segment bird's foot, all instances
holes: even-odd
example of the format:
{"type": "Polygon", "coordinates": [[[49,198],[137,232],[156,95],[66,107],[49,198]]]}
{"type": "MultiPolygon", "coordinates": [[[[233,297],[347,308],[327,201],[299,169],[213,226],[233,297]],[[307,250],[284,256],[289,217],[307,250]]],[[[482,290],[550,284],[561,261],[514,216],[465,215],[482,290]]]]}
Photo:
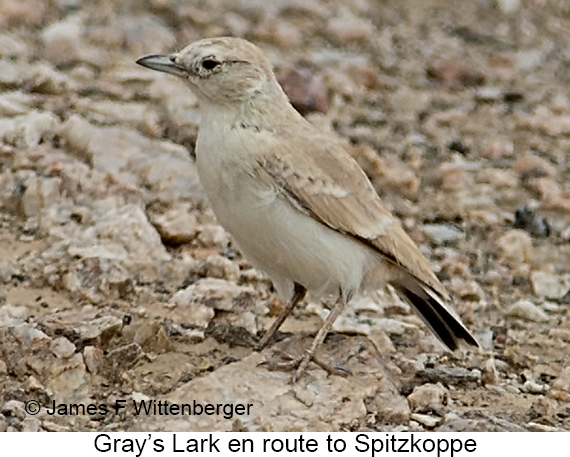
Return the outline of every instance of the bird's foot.
{"type": "Polygon", "coordinates": [[[254,346],[254,350],[257,352],[261,352],[269,343],[273,336],[270,332],[266,332],[265,334],[258,343],[254,346]]]}
{"type": "Polygon", "coordinates": [[[291,379],[292,383],[297,382],[302,376],[306,370],[310,362],[314,363],[331,375],[336,375],[345,377],[352,374],[349,369],[341,365],[331,366],[317,359],[315,355],[308,351],[300,357],[295,358],[282,352],[276,352],[274,356],[282,360],[280,361],[273,359],[262,362],[257,366],[263,366],[272,371],[294,371],[291,379]]]}

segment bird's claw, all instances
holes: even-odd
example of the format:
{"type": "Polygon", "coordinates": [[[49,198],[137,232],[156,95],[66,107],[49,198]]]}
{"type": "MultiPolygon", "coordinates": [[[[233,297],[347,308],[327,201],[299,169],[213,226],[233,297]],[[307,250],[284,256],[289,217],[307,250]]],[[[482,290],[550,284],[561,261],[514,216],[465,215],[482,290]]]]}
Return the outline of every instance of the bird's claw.
{"type": "Polygon", "coordinates": [[[278,352],[273,355],[277,358],[283,359],[283,361],[278,361],[274,359],[265,360],[257,365],[262,366],[271,371],[294,371],[291,380],[293,384],[299,380],[306,370],[310,362],[314,362],[318,366],[330,374],[345,377],[353,373],[347,367],[340,365],[331,366],[317,359],[313,354],[307,353],[303,354],[301,357],[295,358],[288,354],[282,352],[278,352]]]}

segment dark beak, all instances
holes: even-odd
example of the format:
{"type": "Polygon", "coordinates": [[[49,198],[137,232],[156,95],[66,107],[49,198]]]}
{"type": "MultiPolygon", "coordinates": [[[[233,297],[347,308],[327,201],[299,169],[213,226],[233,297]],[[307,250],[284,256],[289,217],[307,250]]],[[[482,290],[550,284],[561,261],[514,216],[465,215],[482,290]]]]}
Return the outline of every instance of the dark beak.
{"type": "Polygon", "coordinates": [[[173,55],[151,55],[140,58],[135,62],[140,65],[154,70],[163,72],[175,75],[175,76],[184,77],[184,78],[188,76],[188,71],[183,67],[175,62],[173,55]]]}

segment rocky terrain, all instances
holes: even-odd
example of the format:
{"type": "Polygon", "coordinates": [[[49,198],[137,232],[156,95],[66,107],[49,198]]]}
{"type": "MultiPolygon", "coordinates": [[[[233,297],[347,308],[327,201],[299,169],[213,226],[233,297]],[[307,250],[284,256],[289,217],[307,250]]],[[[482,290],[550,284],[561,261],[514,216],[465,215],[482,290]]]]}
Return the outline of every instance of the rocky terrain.
{"type": "Polygon", "coordinates": [[[570,430],[570,4],[565,0],[424,0],[276,0],[125,0],[0,0],[0,431],[228,430],[329,431],[347,430],[534,431],[570,430]],[[216,221],[204,198],[192,159],[199,115],[196,99],[180,80],[135,65],[142,55],[172,52],[201,37],[239,35],[256,43],[266,52],[293,103],[311,122],[342,137],[382,197],[431,262],[453,298],[453,305],[481,342],[483,351],[451,354],[430,333],[416,315],[389,290],[355,300],[338,321],[322,349],[322,359],[345,366],[353,373],[347,377],[331,376],[315,366],[294,386],[288,373],[267,370],[257,364],[281,353],[300,354],[326,317],[326,306],[308,300],[285,322],[278,342],[259,354],[251,348],[282,308],[268,280],[248,264],[216,221]],[[252,405],[248,414],[178,415],[138,414],[132,403],[151,402],[252,405]],[[64,406],[59,414],[50,414],[53,404],[64,406]],[[127,404],[115,415],[114,404],[127,404]]]}

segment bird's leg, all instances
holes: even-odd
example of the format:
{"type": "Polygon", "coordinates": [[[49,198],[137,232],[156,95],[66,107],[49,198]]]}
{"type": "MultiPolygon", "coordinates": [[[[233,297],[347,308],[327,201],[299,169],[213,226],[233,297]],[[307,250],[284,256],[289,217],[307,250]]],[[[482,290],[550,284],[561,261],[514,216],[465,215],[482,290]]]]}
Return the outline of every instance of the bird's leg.
{"type": "Polygon", "coordinates": [[[269,342],[292,311],[297,304],[303,299],[306,294],[306,289],[301,285],[295,282],[294,287],[294,294],[291,300],[288,302],[270,328],[264,335],[260,341],[256,346],[255,350],[259,351],[266,347],[269,342]]]}
{"type": "Polygon", "coordinates": [[[302,375],[311,361],[315,363],[330,374],[334,374],[344,376],[351,372],[343,367],[332,367],[320,361],[316,358],[315,353],[324,340],[331,328],[334,322],[343,310],[345,304],[342,296],[340,296],[320,329],[314,339],[311,345],[304,353],[301,357],[294,359],[287,355],[281,355],[281,358],[288,359],[284,362],[266,361],[259,364],[265,366],[271,370],[284,370],[282,371],[296,370],[292,377],[292,381],[296,382],[302,375]]]}
{"type": "MultiPolygon", "coordinates": [[[[315,352],[325,339],[333,324],[344,308],[345,304],[341,293],[339,296],[334,306],[331,310],[324,323],[318,332],[309,348],[299,360],[298,366],[292,377],[292,382],[296,382],[302,376],[308,365],[311,361],[315,361],[315,352]]],[[[346,374],[346,372],[342,373],[338,373],[338,369],[330,367],[320,362],[316,361],[319,366],[329,373],[346,374]]]]}

